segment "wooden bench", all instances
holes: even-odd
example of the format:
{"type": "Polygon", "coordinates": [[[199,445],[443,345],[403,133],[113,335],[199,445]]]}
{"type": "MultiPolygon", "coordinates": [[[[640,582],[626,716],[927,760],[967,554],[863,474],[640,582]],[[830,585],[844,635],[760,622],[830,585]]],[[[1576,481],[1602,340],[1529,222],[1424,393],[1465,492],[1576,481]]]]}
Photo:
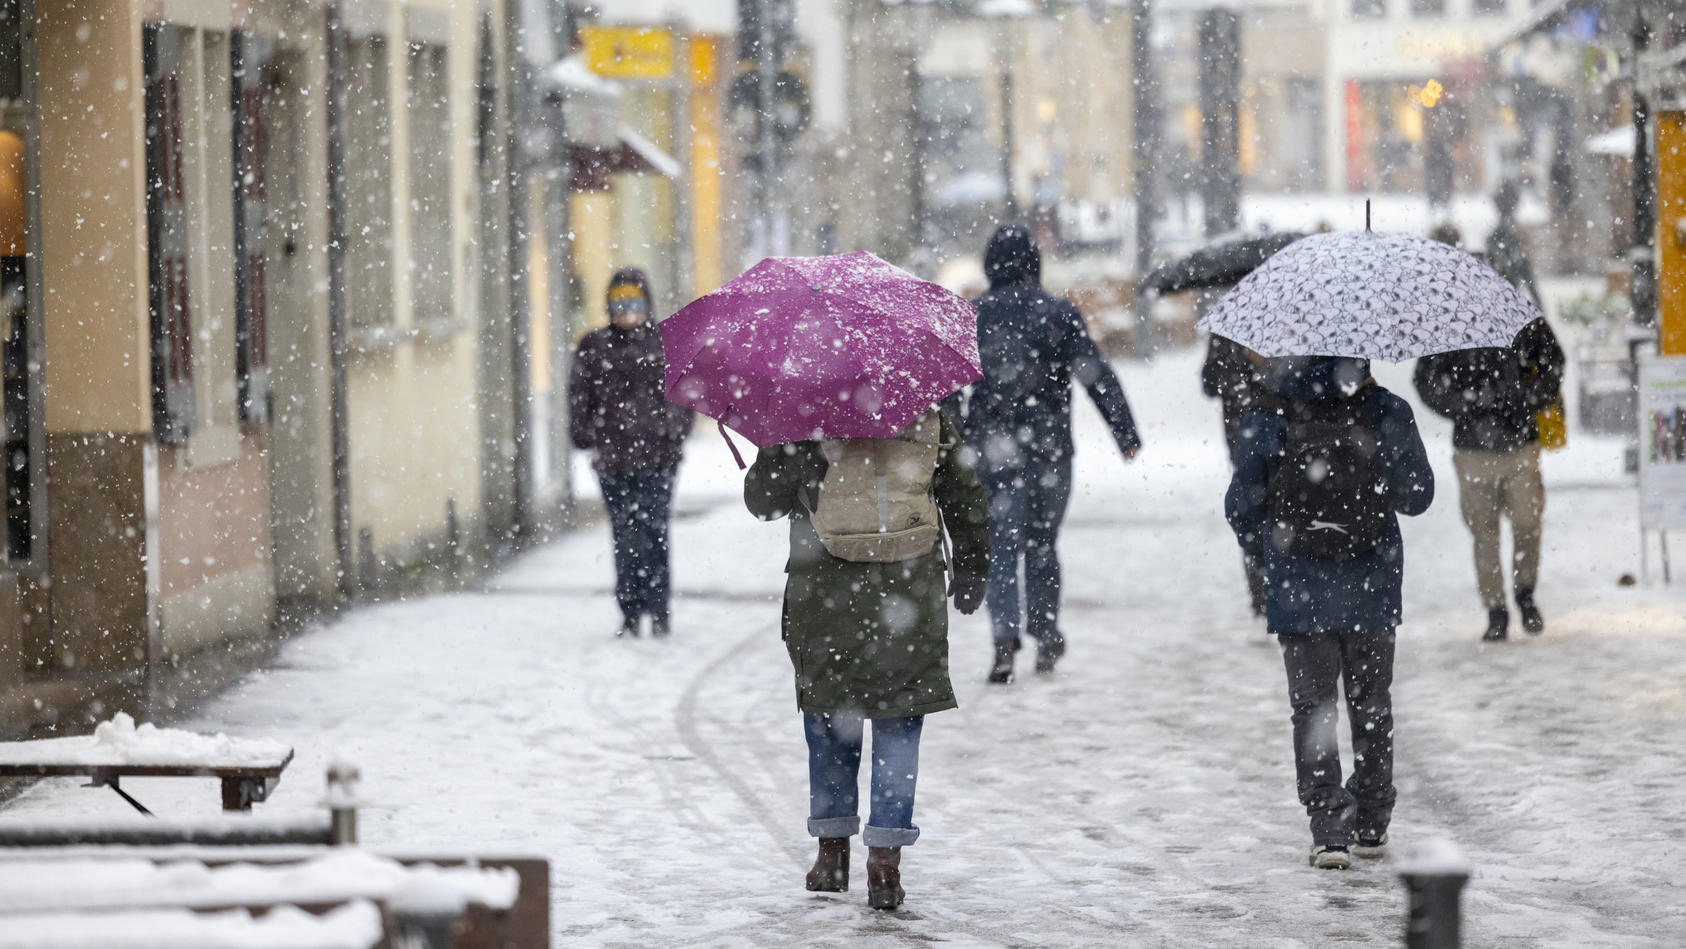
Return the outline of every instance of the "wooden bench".
{"type": "Polygon", "coordinates": [[[55,819],[0,820],[0,949],[9,949],[8,934],[55,932],[55,945],[122,949],[126,935],[160,927],[195,945],[243,945],[250,939],[292,946],[347,946],[346,934],[369,933],[371,917],[378,923],[366,945],[375,949],[542,949],[549,945],[549,865],[543,858],[416,854],[382,855],[356,849],[356,767],[338,762],[328,770],[327,811],[278,817],[222,816],[186,820],[132,817],[92,821],[55,819]]]}
{"type": "Polygon", "coordinates": [[[132,777],[211,777],[220,780],[222,807],[224,811],[249,811],[254,803],[267,800],[293,756],[292,748],[272,741],[227,738],[136,725],[124,714],[101,724],[93,735],[18,742],[0,743],[0,777],[35,777],[72,776],[89,778],[89,787],[107,786],[143,814],[151,813],[121,787],[121,779],[132,777]]]}

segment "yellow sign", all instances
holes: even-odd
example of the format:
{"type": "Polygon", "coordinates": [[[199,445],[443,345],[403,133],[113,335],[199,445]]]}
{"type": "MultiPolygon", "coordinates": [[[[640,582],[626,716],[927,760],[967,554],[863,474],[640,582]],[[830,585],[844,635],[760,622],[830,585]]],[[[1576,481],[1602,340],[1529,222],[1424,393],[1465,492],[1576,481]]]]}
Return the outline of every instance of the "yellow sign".
{"type": "Polygon", "coordinates": [[[689,44],[690,57],[690,81],[695,86],[707,86],[713,83],[717,75],[719,57],[718,39],[708,36],[692,37],[689,44]]]}
{"type": "Polygon", "coordinates": [[[1659,113],[1656,129],[1657,208],[1658,226],[1657,236],[1659,347],[1663,355],[1686,356],[1686,111],[1670,110],[1659,113]]]}
{"type": "Polygon", "coordinates": [[[587,66],[594,74],[615,79],[660,79],[669,77],[674,71],[676,56],[675,38],[669,30],[650,27],[584,27],[580,31],[587,66]]]}

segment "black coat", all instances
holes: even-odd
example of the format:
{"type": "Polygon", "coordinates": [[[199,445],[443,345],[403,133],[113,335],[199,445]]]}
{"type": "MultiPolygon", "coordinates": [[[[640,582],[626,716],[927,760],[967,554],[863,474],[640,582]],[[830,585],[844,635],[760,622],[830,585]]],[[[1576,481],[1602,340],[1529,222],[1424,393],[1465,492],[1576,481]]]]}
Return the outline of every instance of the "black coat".
{"type": "MultiPolygon", "coordinates": [[[[1243,420],[1235,460],[1235,470],[1225,500],[1227,518],[1245,552],[1262,564],[1265,576],[1267,630],[1273,635],[1377,631],[1401,624],[1404,547],[1396,515],[1416,516],[1427,510],[1434,497],[1434,476],[1408,403],[1371,381],[1353,395],[1377,441],[1379,471],[1386,481],[1391,508],[1382,543],[1365,555],[1339,560],[1317,560],[1293,556],[1278,546],[1271,533],[1267,496],[1270,484],[1280,464],[1288,426],[1281,412],[1252,412],[1243,420]]],[[[1334,388],[1328,381],[1332,359],[1301,375],[1277,381],[1272,393],[1284,403],[1311,402],[1334,388]]]]}
{"type": "Polygon", "coordinates": [[[1220,399],[1225,430],[1232,443],[1243,417],[1252,412],[1272,412],[1279,402],[1265,384],[1261,369],[1247,358],[1245,347],[1225,337],[1212,335],[1202,369],[1202,388],[1207,396],[1220,399]]]}
{"type": "Polygon", "coordinates": [[[681,460],[683,443],[691,428],[691,411],[667,401],[664,394],[664,359],[658,332],[651,322],[629,331],[607,326],[589,333],[581,341],[574,359],[569,386],[570,434],[575,448],[595,451],[594,465],[598,471],[612,472],[673,467],[681,460]]]}
{"type": "Polygon", "coordinates": [[[945,408],[957,419],[965,442],[978,453],[980,469],[997,470],[1032,466],[1069,457],[1073,450],[1071,426],[1071,384],[1074,379],[1085,386],[1124,452],[1141,445],[1120,381],[1099,353],[1076,306],[1045,291],[1040,285],[1040,256],[1023,228],[1005,227],[998,231],[986,255],[986,269],[992,284],[990,291],[977,300],[979,346],[984,379],[945,401],[945,408]]]}
{"type": "Polygon", "coordinates": [[[1454,446],[1458,449],[1509,452],[1538,440],[1536,412],[1559,402],[1566,357],[1545,319],[1538,319],[1522,329],[1511,347],[1460,350],[1419,359],[1413,380],[1421,398],[1430,409],[1454,421],[1454,446]]]}

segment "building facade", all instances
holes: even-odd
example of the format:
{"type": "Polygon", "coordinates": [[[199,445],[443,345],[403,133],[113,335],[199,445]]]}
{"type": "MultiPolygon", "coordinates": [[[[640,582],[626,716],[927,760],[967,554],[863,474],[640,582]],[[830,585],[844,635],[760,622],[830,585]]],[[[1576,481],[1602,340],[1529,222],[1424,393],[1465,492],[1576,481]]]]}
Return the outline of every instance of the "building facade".
{"type": "Polygon", "coordinates": [[[504,0],[254,0],[25,0],[0,21],[0,285],[9,317],[4,347],[6,531],[0,574],[0,730],[80,724],[120,709],[149,713],[221,678],[206,665],[271,642],[279,620],[332,608],[361,593],[471,572],[565,518],[571,497],[563,391],[579,306],[566,293],[574,268],[569,222],[574,184],[571,150],[533,145],[561,123],[534,94],[537,74],[568,52],[562,22],[547,46],[529,40],[562,7],[520,7],[504,0]]]}

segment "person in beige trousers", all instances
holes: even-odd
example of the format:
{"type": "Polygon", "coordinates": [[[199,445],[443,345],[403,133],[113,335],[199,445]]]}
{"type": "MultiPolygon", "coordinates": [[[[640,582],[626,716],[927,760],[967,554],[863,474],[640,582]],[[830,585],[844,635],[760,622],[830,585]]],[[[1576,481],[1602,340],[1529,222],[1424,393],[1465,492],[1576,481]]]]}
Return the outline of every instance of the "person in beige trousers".
{"type": "Polygon", "coordinates": [[[1539,570],[1545,492],[1540,471],[1540,446],[1536,414],[1559,401],[1565,355],[1543,317],[1522,330],[1512,347],[1465,350],[1420,359],[1413,380],[1427,407],[1454,420],[1454,464],[1459,481],[1461,514],[1472,535],[1479,593],[1488,612],[1488,626],[1482,639],[1491,641],[1507,639],[1509,622],[1501,548],[1501,520],[1511,519],[1514,549],[1511,576],[1516,605],[1525,631],[1536,635],[1544,630],[1544,619],[1534,599],[1539,570]]]}

